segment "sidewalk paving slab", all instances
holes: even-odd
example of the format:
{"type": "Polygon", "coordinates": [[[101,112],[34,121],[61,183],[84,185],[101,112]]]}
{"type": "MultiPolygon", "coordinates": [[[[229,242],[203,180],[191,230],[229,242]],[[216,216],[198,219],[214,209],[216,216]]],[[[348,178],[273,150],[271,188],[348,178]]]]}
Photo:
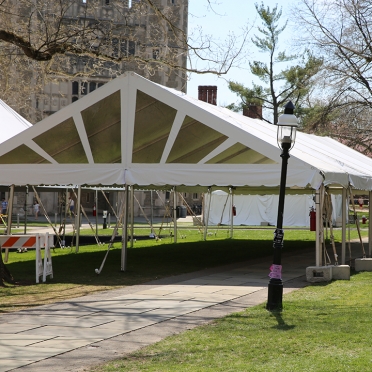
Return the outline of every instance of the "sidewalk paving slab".
{"type": "MultiPolygon", "coordinates": [[[[116,289],[18,312],[0,316],[0,332],[4,337],[0,347],[1,363],[0,372],[13,370],[19,372],[47,372],[88,371],[90,367],[125,355],[167,337],[196,327],[232,313],[241,311],[249,307],[262,304],[267,300],[267,291],[268,277],[271,258],[266,257],[244,262],[161,279],[146,284],[116,289]]],[[[283,270],[284,294],[308,285],[305,274],[306,267],[314,263],[314,249],[298,253],[283,253],[283,270]]]]}

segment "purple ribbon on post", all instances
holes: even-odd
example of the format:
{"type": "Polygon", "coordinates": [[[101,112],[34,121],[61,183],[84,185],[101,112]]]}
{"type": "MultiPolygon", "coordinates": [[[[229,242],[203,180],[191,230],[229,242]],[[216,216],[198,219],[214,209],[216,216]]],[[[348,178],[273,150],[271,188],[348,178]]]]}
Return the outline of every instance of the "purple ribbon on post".
{"type": "Polygon", "coordinates": [[[281,273],[282,269],[282,265],[280,265],[272,264],[270,268],[270,274],[268,275],[270,278],[277,279],[282,279],[281,273]]]}

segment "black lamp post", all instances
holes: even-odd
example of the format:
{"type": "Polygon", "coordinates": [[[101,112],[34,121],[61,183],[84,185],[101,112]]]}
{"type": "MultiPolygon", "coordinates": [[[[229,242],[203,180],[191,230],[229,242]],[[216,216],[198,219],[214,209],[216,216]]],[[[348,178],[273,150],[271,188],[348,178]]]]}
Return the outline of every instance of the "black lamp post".
{"type": "Polygon", "coordinates": [[[284,114],[280,115],[277,124],[277,140],[279,148],[282,150],[282,162],[279,197],[277,224],[274,235],[273,246],[274,250],[273,263],[270,269],[271,271],[269,275],[270,279],[268,287],[268,299],[266,309],[270,311],[281,311],[282,307],[283,285],[281,272],[282,268],[281,261],[281,253],[283,246],[283,239],[284,235],[283,226],[283,217],[287,171],[288,158],[290,157],[289,152],[293,147],[295,142],[296,130],[298,125],[298,121],[296,117],[293,113],[294,109],[294,104],[290,101],[285,106],[284,114]]]}

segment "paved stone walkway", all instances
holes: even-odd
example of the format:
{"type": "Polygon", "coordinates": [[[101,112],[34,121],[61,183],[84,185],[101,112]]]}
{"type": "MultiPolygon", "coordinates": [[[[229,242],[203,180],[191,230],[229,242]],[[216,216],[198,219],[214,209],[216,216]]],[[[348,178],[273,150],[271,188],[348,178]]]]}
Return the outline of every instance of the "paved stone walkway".
{"type": "MultiPolygon", "coordinates": [[[[0,372],[13,370],[33,372],[86,371],[92,366],[118,357],[160,340],[169,335],[207,323],[216,318],[259,304],[266,302],[269,267],[271,262],[270,257],[218,268],[210,269],[160,280],[143,285],[138,285],[87,296],[23,311],[0,316],[0,372]]],[[[283,277],[285,293],[306,285],[305,276],[305,268],[314,264],[314,250],[309,250],[300,254],[283,254],[283,277]]]]}

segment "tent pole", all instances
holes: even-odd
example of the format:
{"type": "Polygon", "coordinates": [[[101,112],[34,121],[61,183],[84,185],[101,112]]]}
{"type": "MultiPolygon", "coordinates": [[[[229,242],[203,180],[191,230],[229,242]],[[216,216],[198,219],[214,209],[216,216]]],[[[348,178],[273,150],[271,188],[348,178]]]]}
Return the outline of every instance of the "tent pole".
{"type": "Polygon", "coordinates": [[[174,231],[174,243],[177,243],[177,218],[176,211],[177,199],[176,186],[174,186],[173,191],[173,213],[174,231]]]}
{"type": "Polygon", "coordinates": [[[65,199],[64,217],[63,224],[63,245],[66,246],[65,237],[66,239],[66,223],[68,208],[68,196],[69,198],[68,188],[66,188],[65,199]]]}
{"type": "Polygon", "coordinates": [[[204,241],[206,241],[208,228],[209,217],[211,204],[211,197],[212,197],[211,193],[211,189],[209,186],[208,190],[209,198],[209,202],[207,214],[206,219],[204,222],[205,227],[204,232],[204,241]]]}
{"type": "MultiPolygon", "coordinates": [[[[7,235],[11,235],[12,215],[13,208],[14,190],[14,185],[11,185],[10,188],[9,196],[8,200],[7,221],[6,231],[7,229],[7,235]]],[[[9,253],[9,249],[5,247],[5,251],[4,262],[8,262],[9,253]]],[[[1,251],[0,253],[1,255],[1,251]]]]}
{"type": "Polygon", "coordinates": [[[8,209],[7,228],[7,235],[11,235],[12,219],[13,208],[14,200],[14,185],[11,185],[10,188],[9,196],[8,209]]]}
{"type": "Polygon", "coordinates": [[[345,266],[346,258],[346,210],[347,206],[346,202],[347,196],[346,190],[344,187],[342,190],[342,240],[341,259],[341,264],[345,266]]]}
{"type": "Polygon", "coordinates": [[[131,232],[130,247],[133,248],[133,244],[134,226],[134,189],[133,184],[130,188],[131,193],[130,194],[131,198],[130,202],[131,202],[130,206],[131,214],[131,222],[130,220],[131,228],[131,232]]]}
{"type": "Polygon", "coordinates": [[[369,209],[369,220],[368,239],[368,256],[371,257],[372,257],[372,225],[371,221],[372,213],[372,191],[369,191],[369,203],[368,201],[369,209]]]}
{"type": "Polygon", "coordinates": [[[233,210],[234,204],[234,195],[233,188],[230,188],[231,200],[230,212],[231,216],[230,236],[231,240],[233,238],[233,234],[234,216],[233,210]]]}
{"type": "Polygon", "coordinates": [[[96,189],[95,192],[95,204],[96,212],[95,210],[96,214],[95,216],[96,222],[96,236],[98,236],[98,189],[96,189]]]}
{"type": "Polygon", "coordinates": [[[25,214],[24,231],[25,236],[27,233],[27,208],[28,196],[29,192],[28,189],[28,185],[26,185],[25,201],[24,206],[25,214]]]}
{"type": "Polygon", "coordinates": [[[122,229],[122,241],[121,262],[121,271],[126,271],[127,265],[127,251],[128,235],[128,231],[127,227],[128,223],[128,211],[129,197],[128,186],[129,185],[125,184],[125,193],[124,195],[125,199],[125,203],[124,207],[125,209],[123,214],[122,229]]]}
{"type": "Polygon", "coordinates": [[[79,241],[80,233],[81,215],[81,187],[79,184],[78,188],[77,201],[77,206],[76,210],[77,216],[76,214],[75,219],[77,226],[77,228],[75,225],[76,233],[76,251],[74,252],[78,253],[79,251],[79,241]]]}
{"type": "Polygon", "coordinates": [[[321,234],[320,229],[321,212],[320,203],[320,189],[318,189],[315,194],[316,200],[315,202],[316,206],[316,245],[315,250],[316,248],[315,256],[316,266],[321,266],[321,253],[320,234],[321,234]]]}

